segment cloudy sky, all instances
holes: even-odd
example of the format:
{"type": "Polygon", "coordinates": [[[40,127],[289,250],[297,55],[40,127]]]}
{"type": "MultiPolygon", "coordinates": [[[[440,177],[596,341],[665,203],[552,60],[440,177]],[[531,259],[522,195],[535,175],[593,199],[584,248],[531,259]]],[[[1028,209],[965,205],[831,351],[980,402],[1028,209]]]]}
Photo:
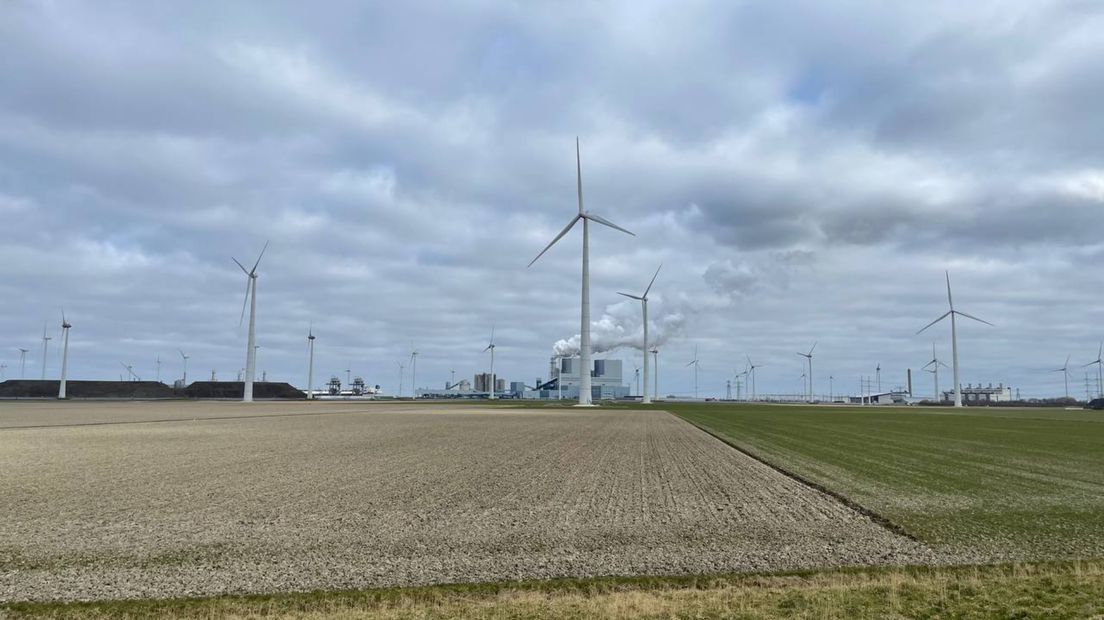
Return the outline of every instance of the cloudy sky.
{"type": "MultiPolygon", "coordinates": [[[[531,268],[525,266],[574,215],[575,136],[580,136],[586,207],[635,232],[592,229],[592,309],[597,339],[630,344],[640,333],[639,307],[615,292],[639,292],[661,262],[650,313],[661,338],[660,391],[685,395],[693,392],[693,375],[685,365],[699,349],[701,395],[719,395],[748,354],[760,365],[759,392],[798,392],[803,362],[795,353],[813,345],[816,392],[854,390],[880,363],[885,387],[903,384],[906,368],[914,368],[917,392],[931,392],[931,377],[916,370],[931,358],[931,343],[950,362],[949,324],[914,333],[946,310],[944,270],[950,271],[957,306],[996,325],[960,322],[962,382],[1011,383],[1028,396],[1062,394],[1061,373],[1049,373],[1072,354],[1074,390],[1084,395],[1084,369],[1104,337],[1100,301],[1104,285],[1104,70],[1104,6],[1097,2],[851,2],[510,3],[216,2],[159,3],[5,0],[0,11],[0,352],[8,378],[19,377],[19,347],[28,348],[27,376],[40,376],[43,322],[52,336],[46,374],[56,378],[61,307],[72,321],[71,372],[74,378],[117,378],[125,361],[144,377],[180,377],[179,348],[191,355],[189,378],[233,379],[244,362],[246,332],[239,325],[245,279],[230,257],[251,263],[270,239],[259,273],[258,370],[298,385],[306,384],[305,335],[314,321],[319,377],[352,372],[393,392],[412,345],[419,351],[417,385],[432,386],[486,369],[486,343],[495,325],[499,374],[513,381],[545,377],[555,342],[578,334],[580,233],[569,235],[531,268]]],[[[640,353],[624,345],[610,352],[632,369],[640,353]]]]}

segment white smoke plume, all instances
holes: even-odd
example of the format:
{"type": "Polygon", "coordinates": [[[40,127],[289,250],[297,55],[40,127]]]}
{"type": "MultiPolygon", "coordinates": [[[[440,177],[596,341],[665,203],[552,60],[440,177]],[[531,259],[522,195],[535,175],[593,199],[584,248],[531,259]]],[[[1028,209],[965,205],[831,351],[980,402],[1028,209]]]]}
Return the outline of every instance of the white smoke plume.
{"type": "MultiPolygon", "coordinates": [[[[608,306],[598,320],[591,322],[591,347],[593,353],[602,353],[625,347],[642,349],[643,331],[640,303],[636,301],[627,301],[608,306]]],[[[686,313],[680,310],[667,310],[658,297],[649,300],[649,346],[661,346],[671,338],[681,333],[686,323],[686,313]]],[[[561,357],[571,357],[579,354],[580,346],[580,335],[576,334],[569,338],[557,341],[553,347],[553,355],[561,357]]]]}

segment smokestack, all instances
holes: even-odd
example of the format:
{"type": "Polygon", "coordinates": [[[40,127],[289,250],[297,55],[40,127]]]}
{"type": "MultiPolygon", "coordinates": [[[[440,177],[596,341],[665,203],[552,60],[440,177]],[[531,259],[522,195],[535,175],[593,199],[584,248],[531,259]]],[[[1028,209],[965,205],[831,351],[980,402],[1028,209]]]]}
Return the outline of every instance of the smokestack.
{"type": "Polygon", "coordinates": [[[912,372],[910,367],[907,371],[907,390],[910,397],[911,397],[913,393],[912,384],[912,372]]]}

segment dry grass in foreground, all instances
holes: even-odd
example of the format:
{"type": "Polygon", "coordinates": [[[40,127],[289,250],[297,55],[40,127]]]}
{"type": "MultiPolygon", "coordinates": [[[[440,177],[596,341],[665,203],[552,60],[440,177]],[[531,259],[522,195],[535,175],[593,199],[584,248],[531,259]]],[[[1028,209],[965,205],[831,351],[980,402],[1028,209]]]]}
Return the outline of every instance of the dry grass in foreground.
{"type": "Polygon", "coordinates": [[[465,585],[338,592],[164,600],[113,601],[90,603],[33,603],[0,605],[0,618],[440,618],[878,618],[891,617],[926,618],[1084,618],[1104,615],[1104,561],[1072,562],[943,568],[883,568],[780,575],[662,578],[617,578],[465,585]]]}

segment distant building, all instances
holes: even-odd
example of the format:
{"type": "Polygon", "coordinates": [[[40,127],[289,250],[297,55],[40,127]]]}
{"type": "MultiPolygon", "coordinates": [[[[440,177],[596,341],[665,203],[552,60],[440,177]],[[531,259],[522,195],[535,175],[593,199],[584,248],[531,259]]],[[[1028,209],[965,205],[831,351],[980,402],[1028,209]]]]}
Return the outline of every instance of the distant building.
{"type": "MultiPolygon", "coordinates": [[[[581,379],[579,358],[560,358],[558,367],[554,362],[552,366],[553,375],[548,382],[538,385],[538,389],[525,391],[525,398],[538,399],[554,399],[559,396],[565,399],[578,399],[581,379]],[[561,382],[557,391],[557,381],[561,382]]],[[[592,400],[627,398],[631,389],[623,383],[621,360],[611,359],[595,359],[591,372],[591,382],[592,400]]]]}
{"type": "Polygon", "coordinates": [[[849,403],[854,404],[884,405],[899,404],[905,404],[909,402],[909,392],[901,390],[862,394],[848,397],[849,403]]]}
{"type": "MultiPolygon", "coordinates": [[[[1007,402],[1013,400],[1012,388],[999,384],[995,388],[991,383],[987,386],[967,384],[961,387],[963,403],[974,403],[1007,402]]],[[[954,389],[942,392],[944,401],[954,401],[954,389]]]]}
{"type": "Polygon", "coordinates": [[[495,391],[500,393],[506,391],[506,380],[502,378],[496,378],[495,383],[495,391]]]}

